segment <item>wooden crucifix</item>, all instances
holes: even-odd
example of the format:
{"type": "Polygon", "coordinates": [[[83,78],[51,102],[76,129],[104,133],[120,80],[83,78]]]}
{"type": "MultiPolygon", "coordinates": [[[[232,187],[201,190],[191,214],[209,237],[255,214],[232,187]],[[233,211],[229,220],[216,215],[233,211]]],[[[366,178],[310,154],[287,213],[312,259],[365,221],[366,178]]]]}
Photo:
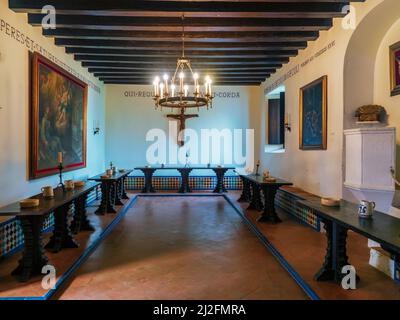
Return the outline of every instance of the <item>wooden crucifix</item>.
{"type": "Polygon", "coordinates": [[[169,114],[165,116],[168,118],[174,119],[179,121],[179,128],[177,142],[179,146],[183,146],[184,145],[184,141],[183,140],[179,140],[179,135],[182,134],[186,127],[185,123],[187,119],[192,118],[198,117],[200,115],[196,114],[185,114],[185,108],[181,108],[181,110],[180,114],[169,114]]]}

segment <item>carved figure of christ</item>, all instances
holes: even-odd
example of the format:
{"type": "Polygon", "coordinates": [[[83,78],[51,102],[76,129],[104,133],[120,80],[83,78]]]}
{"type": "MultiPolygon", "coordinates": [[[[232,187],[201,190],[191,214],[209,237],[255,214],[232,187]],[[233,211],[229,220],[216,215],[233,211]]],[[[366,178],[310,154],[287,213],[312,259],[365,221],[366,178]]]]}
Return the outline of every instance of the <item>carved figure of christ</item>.
{"type": "Polygon", "coordinates": [[[179,124],[178,139],[177,139],[179,147],[184,145],[184,141],[180,140],[179,139],[179,135],[182,134],[186,127],[186,120],[192,118],[199,117],[199,115],[197,114],[185,114],[185,108],[181,108],[181,113],[179,114],[169,114],[165,117],[173,119],[178,120],[179,124]]]}

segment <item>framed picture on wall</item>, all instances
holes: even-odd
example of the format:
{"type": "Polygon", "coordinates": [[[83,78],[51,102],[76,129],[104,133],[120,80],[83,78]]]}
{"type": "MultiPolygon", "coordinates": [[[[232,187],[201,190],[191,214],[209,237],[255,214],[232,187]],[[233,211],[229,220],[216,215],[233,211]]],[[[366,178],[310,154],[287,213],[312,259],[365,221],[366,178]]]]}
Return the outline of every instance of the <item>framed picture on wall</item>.
{"type": "Polygon", "coordinates": [[[86,167],[86,144],[87,98],[88,87],[85,83],[38,53],[34,53],[31,57],[31,99],[30,122],[30,179],[52,175],[58,172],[58,153],[62,151],[64,171],[70,171],[86,167]]]}
{"type": "Polygon", "coordinates": [[[391,87],[391,96],[399,95],[400,93],[400,42],[397,43],[390,46],[390,67],[391,87]]]}
{"type": "Polygon", "coordinates": [[[327,76],[323,76],[300,89],[300,125],[299,127],[300,149],[307,150],[327,150],[327,76]]]}

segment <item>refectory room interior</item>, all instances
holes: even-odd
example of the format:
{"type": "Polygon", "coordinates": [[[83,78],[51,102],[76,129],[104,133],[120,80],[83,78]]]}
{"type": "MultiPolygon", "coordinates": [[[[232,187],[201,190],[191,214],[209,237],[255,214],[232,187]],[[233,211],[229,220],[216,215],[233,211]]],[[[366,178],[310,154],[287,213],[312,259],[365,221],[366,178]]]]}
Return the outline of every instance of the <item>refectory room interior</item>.
{"type": "MultiPolygon", "coordinates": [[[[227,300],[400,300],[400,0],[264,0],[213,1],[163,0],[134,1],[0,0],[0,300],[227,300]]],[[[215,307],[214,314],[243,314],[243,305],[230,306],[230,310],[215,307]]],[[[177,311],[159,309],[160,314],[177,311]]]]}

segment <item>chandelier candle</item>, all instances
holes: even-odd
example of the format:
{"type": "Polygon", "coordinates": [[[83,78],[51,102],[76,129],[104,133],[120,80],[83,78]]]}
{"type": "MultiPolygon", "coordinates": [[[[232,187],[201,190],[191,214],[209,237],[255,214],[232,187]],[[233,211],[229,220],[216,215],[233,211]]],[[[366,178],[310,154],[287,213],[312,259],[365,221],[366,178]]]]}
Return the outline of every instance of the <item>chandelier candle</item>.
{"type": "Polygon", "coordinates": [[[169,92],[168,87],[168,75],[166,74],[165,73],[163,78],[165,83],[165,92],[167,96],[169,92]]]}

